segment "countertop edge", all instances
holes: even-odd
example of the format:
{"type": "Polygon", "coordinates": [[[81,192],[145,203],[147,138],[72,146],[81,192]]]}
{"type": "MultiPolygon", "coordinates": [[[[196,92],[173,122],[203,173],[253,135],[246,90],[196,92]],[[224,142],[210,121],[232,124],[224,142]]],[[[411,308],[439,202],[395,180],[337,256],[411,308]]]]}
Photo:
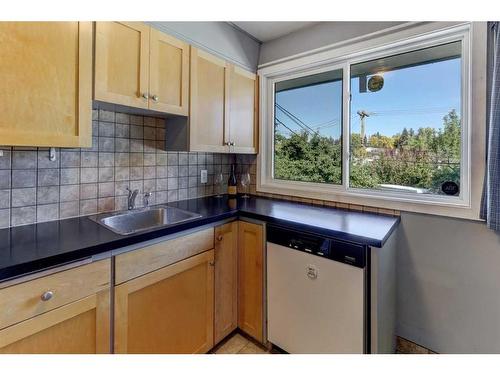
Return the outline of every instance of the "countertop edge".
{"type": "MultiPolygon", "coordinates": [[[[125,247],[156,239],[225,220],[239,217],[259,220],[267,223],[288,226],[298,230],[307,231],[356,243],[371,247],[383,247],[386,242],[396,229],[400,221],[400,217],[390,216],[395,220],[382,239],[355,235],[345,232],[288,220],[246,210],[242,206],[228,211],[209,216],[204,216],[200,218],[170,226],[132,235],[122,237],[90,246],[76,249],[66,252],[20,264],[5,267],[0,270],[0,282],[2,282],[74,262],[80,261],[101,254],[125,247]]],[[[91,219],[82,216],[81,219],[91,219]]],[[[380,215],[386,217],[389,215],[380,215]]]]}

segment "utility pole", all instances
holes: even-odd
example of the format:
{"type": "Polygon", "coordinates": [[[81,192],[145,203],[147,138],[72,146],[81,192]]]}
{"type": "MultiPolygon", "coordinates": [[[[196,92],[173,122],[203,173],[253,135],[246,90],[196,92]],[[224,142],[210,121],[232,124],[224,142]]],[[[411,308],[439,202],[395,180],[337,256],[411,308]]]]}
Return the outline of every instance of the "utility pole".
{"type": "Polygon", "coordinates": [[[357,111],[357,113],[360,117],[361,127],[361,135],[360,133],[361,139],[361,143],[364,145],[362,146],[366,146],[365,141],[365,117],[369,117],[370,115],[370,113],[365,111],[366,110],[360,110],[362,111],[357,111]]]}

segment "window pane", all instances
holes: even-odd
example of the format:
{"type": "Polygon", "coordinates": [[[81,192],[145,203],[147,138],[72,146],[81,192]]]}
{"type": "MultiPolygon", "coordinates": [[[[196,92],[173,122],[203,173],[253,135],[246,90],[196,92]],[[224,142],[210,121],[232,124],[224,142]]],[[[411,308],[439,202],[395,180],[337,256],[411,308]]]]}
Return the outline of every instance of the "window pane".
{"type": "Polygon", "coordinates": [[[351,66],[351,88],[350,181],[350,187],[365,188],[421,194],[438,194],[459,195],[461,158],[461,42],[455,42],[361,63],[351,66]]]}
{"type": "Polygon", "coordinates": [[[342,184],[342,149],[341,144],[342,122],[342,70],[335,70],[322,73],[279,82],[275,84],[274,139],[274,159],[273,166],[275,179],[336,184],[342,184]]]}

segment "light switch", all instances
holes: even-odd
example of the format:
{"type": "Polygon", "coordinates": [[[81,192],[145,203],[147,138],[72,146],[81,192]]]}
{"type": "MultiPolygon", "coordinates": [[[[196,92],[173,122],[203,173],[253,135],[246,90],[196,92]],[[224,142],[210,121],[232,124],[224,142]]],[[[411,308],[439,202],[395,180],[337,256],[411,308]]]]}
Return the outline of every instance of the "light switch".
{"type": "Polygon", "coordinates": [[[207,182],[207,170],[201,170],[201,183],[206,184],[207,182]]]}

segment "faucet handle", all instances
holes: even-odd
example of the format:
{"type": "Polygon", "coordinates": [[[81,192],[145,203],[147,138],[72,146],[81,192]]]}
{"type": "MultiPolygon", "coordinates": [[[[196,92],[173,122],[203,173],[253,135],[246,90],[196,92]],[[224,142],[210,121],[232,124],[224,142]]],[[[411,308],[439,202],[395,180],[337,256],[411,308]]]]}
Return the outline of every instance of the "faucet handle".
{"type": "Polygon", "coordinates": [[[149,205],[149,199],[151,196],[151,192],[145,192],[144,194],[143,201],[144,207],[148,207],[149,205]]]}

